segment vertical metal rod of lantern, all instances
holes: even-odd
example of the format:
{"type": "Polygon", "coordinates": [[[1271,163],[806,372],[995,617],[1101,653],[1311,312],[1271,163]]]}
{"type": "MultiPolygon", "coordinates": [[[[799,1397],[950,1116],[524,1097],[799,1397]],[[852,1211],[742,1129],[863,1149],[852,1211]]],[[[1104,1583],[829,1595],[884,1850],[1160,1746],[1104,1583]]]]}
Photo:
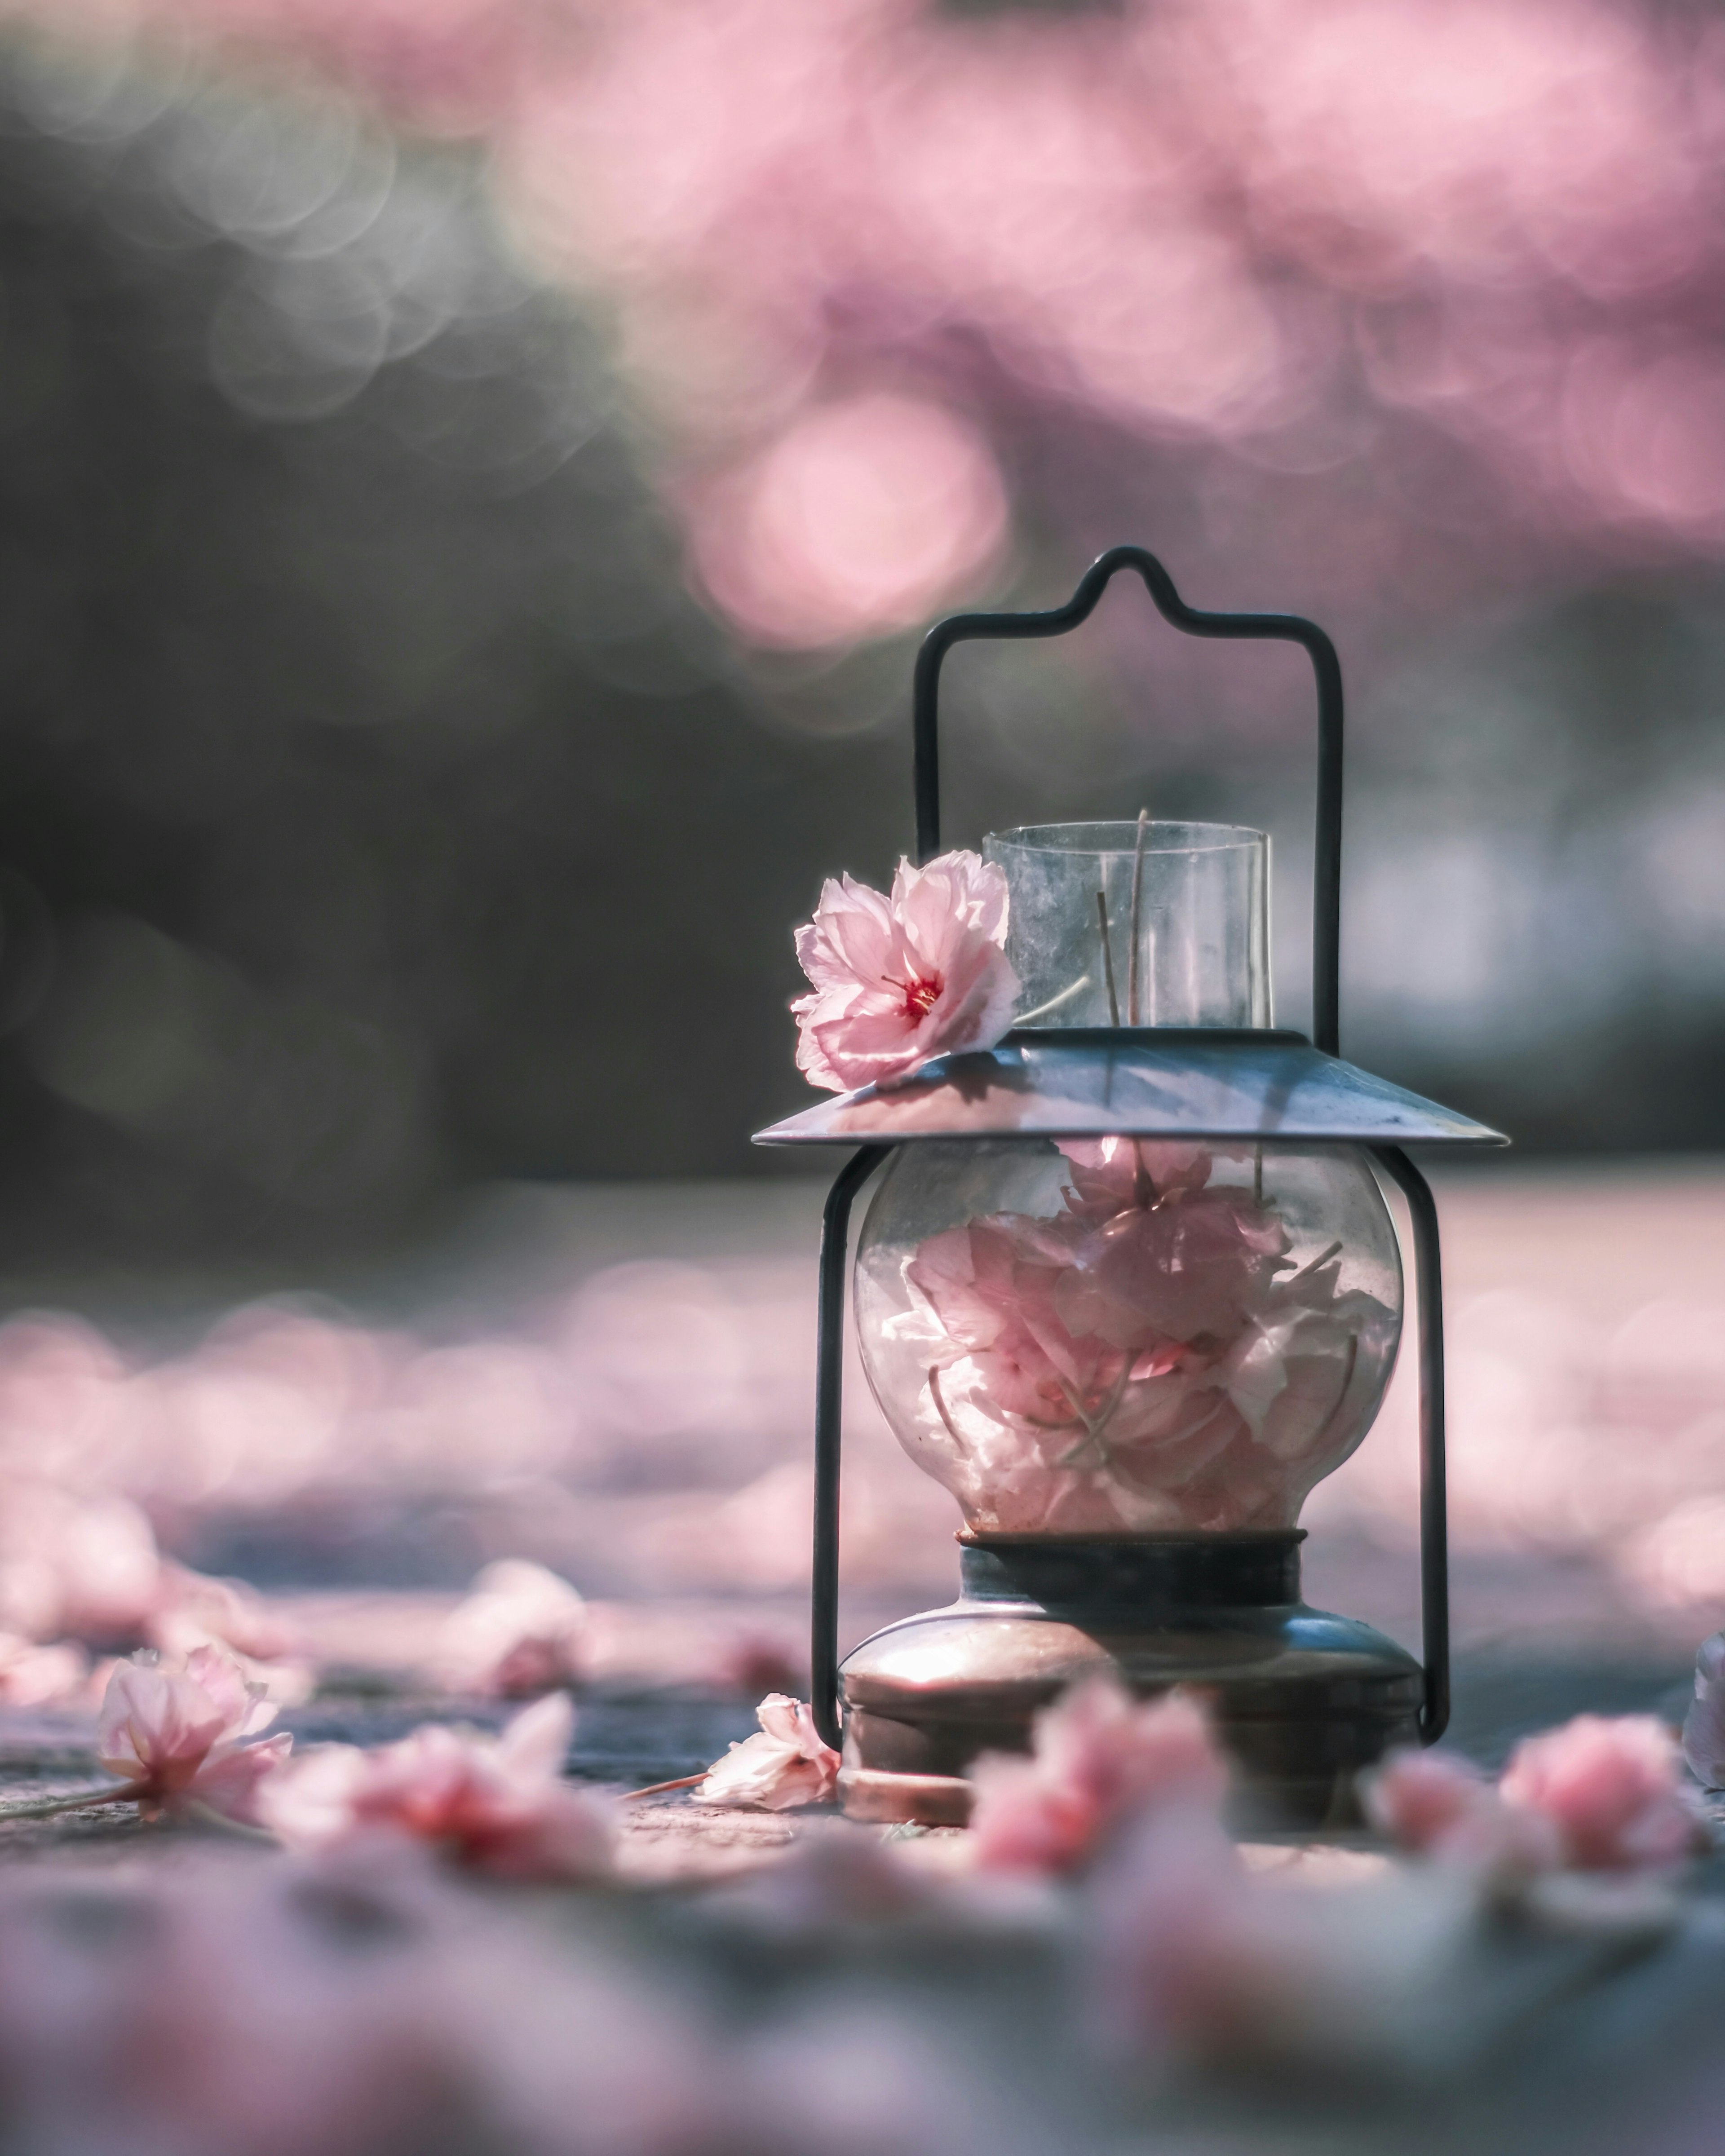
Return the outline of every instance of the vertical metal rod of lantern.
{"type": "Polygon", "coordinates": [[[892,1147],[865,1145],[848,1158],[830,1188],[824,1209],[818,1284],[814,1541],[811,1604],[811,1709],[823,1741],[837,1749],[840,1743],[838,1699],[838,1578],[845,1287],[850,1217],[855,1194],[892,1147]]]}
{"type": "Polygon", "coordinates": [[[1443,1323],[1439,1227],[1434,1196],[1422,1173],[1400,1147],[1374,1148],[1375,1156],[1407,1199],[1414,1242],[1419,1352],[1422,1645],[1425,1693],[1419,1722],[1422,1742],[1430,1745],[1442,1735],[1450,1719],[1450,1686],[1443,1323]]]}

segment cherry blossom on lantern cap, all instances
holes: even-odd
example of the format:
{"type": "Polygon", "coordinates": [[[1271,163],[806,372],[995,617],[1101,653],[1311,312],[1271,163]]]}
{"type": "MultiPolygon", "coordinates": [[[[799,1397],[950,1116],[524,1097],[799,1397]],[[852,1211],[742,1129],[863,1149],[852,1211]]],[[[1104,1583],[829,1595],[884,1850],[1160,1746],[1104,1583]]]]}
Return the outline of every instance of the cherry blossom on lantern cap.
{"type": "Polygon", "coordinates": [[[845,875],[826,882],[814,919],[796,932],[796,952],[813,991],[791,1005],[799,1027],[798,1066],[815,1085],[840,1092],[901,1076],[932,1056],[990,1046],[1009,1025],[1020,983],[1004,953],[1009,898],[1004,874],[973,852],[944,854],[919,870],[901,860],[889,897],[845,875]]]}

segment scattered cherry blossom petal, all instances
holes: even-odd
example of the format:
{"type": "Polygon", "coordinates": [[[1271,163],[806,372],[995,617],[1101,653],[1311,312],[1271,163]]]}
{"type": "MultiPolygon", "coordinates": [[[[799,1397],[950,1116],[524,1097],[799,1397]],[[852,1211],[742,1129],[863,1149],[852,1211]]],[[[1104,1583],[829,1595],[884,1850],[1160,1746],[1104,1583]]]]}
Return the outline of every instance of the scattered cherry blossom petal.
{"type": "Polygon", "coordinates": [[[152,1646],[171,1660],[184,1661],[200,1648],[216,1648],[237,1662],[248,1684],[280,1707],[299,1705],[311,1697],[316,1686],[316,1671],[300,1653],[298,1633],[244,1583],[208,1577],[166,1562],[160,1567],[157,1602],[145,1627],[152,1646]]]}
{"type": "Polygon", "coordinates": [[[1194,1701],[1177,1694],[1145,1704],[1137,1700],[1112,1676],[1102,1674],[1081,1682],[1036,1717],[1031,1758],[985,1754],[969,1770],[976,1795],[971,1825],[978,1866],[1056,1874],[1084,1866],[1132,1817],[1170,1804],[1214,1810],[1227,1792],[1228,1771],[1211,1738],[1208,1721],[1194,1701]]]}
{"type": "Polygon", "coordinates": [[[154,1606],[148,1624],[151,1644],[167,1651],[190,1652],[190,1645],[177,1647],[170,1634],[198,1631],[203,1638],[190,1644],[218,1644],[246,1661],[257,1664],[286,1664],[299,1659],[303,1644],[297,1629],[246,1582],[205,1575],[174,1562],[164,1560],[158,1571],[154,1606]]]}
{"type": "Polygon", "coordinates": [[[200,1803],[241,1821],[255,1822],[259,1789],[286,1758],[293,1740],[284,1734],[257,1745],[244,1743],[266,1727],[279,1711],[247,1679],[239,1664],[217,1647],[199,1647],[177,1668],[144,1653],[115,1666],[98,1714],[96,1749],[102,1766],[137,1787],[141,1810],[146,1817],[200,1803]]]}
{"type": "Polygon", "coordinates": [[[509,1897],[475,1895],[416,1844],[395,1836],[315,1860],[200,1845],[167,1866],[9,1866],[0,1882],[0,2064],[9,2141],[32,2150],[174,2152],[174,2156],[377,2156],[435,2149],[455,2156],[506,2149],[523,2156],[664,2156],[701,2149],[726,2068],[693,2004],[597,1939],[539,1922],[509,1897]]]}
{"type": "Polygon", "coordinates": [[[587,1672],[588,1620],[585,1600],[571,1584],[543,1566],[524,1559],[503,1559],[485,1567],[473,1582],[467,1599],[444,1620],[434,1649],[429,1671],[450,1692],[496,1697],[529,1697],[578,1679],[587,1672]]]}
{"type": "Polygon", "coordinates": [[[1173,1804],[1140,1817],[1091,1875],[1083,1889],[1082,1953],[1088,1967],[1090,2020],[1104,2046],[1135,2064],[1172,2055],[1220,2063],[1291,2061],[1378,2076],[1409,2065],[1420,2079],[1450,2062],[1445,2049],[1456,1981],[1478,1983],[1474,1951],[1487,1902],[1480,1886],[1434,1866],[1395,1866],[1376,1875],[1294,1891],[1252,1876],[1214,1815],[1173,1804]]]}
{"type": "Polygon", "coordinates": [[[116,1491],[76,1491],[14,1472],[8,1476],[5,1505],[0,1508],[0,1623],[43,1641],[72,1636],[90,1645],[131,1648],[144,1637],[158,1599],[162,1568],[153,1532],[141,1508],[116,1491]]]}
{"type": "Polygon", "coordinates": [[[90,1673],[90,1661],[81,1648],[70,1641],[44,1645],[13,1633],[0,1633],[0,1703],[15,1707],[30,1707],[79,1700],[88,1688],[90,1673]]]}
{"type": "Polygon", "coordinates": [[[1522,1741],[1512,1754],[1500,1787],[1506,1803],[1537,1811],[1553,1823],[1561,1838],[1564,1862],[1579,1869],[1656,1869],[1675,1866],[1700,1846],[1705,1836],[1694,1805],[1680,1781],[1680,1752],[1673,1732],[1651,1715],[1607,1717],[1583,1714],[1558,1729],[1522,1741]]]}
{"type": "Polygon", "coordinates": [[[819,1736],[809,1706],[780,1694],[769,1694],[756,1709],[762,1729],[745,1740],[732,1743],[727,1755],[712,1766],[695,1794],[696,1801],[720,1807],[777,1810],[829,1800],[834,1793],[841,1757],[819,1736]]]}
{"type": "Polygon", "coordinates": [[[1533,1877],[1562,1862],[1562,1840],[1553,1823],[1538,1810],[1508,1803],[1471,1763],[1449,1753],[1410,1749],[1394,1753],[1363,1785],[1364,1806],[1372,1822],[1404,1851],[1482,1871],[1502,1881],[1533,1877]]]}
{"type": "Polygon", "coordinates": [[[367,1750],[341,1744],[316,1748],[266,1788],[263,1798],[264,1821],[290,1846],[315,1851],[337,1848],[382,1830],[405,1835],[432,1843],[468,1867],[515,1880],[581,1881],[606,1876],[611,1870],[614,1827],[610,1806],[599,1796],[561,1779],[574,1722],[574,1709],[566,1696],[554,1693],[521,1710],[496,1738],[443,1725],[428,1724],[398,1742],[367,1750]]]}

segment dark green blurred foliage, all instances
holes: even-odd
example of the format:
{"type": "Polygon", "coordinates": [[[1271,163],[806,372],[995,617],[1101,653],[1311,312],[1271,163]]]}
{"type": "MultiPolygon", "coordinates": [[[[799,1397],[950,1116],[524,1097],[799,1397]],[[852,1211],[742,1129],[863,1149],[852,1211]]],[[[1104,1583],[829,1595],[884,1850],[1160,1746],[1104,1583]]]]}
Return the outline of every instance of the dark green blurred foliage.
{"type": "Polygon", "coordinates": [[[572,352],[597,413],[609,392],[596,340],[531,290],[510,308],[477,414],[473,378],[413,359],[383,370],[340,410],[295,424],[243,415],[208,378],[208,324],[244,270],[239,249],[217,239],[147,246],[115,225],[115,189],[95,187],[85,152],[19,127],[0,141],[0,898],[6,935],[0,962],[0,1212],[8,1255],[343,1236],[392,1222],[446,1183],[476,1176],[685,1174],[746,1166],[747,1131],[796,1096],[783,1001],[796,983],[788,934],[845,839],[859,869],[879,868],[901,835],[897,744],[765,731],[734,685],[716,634],[684,593],[675,542],[616,426],[599,417],[567,459],[527,478],[426,452],[531,399],[521,354],[536,339],[572,352]]]}

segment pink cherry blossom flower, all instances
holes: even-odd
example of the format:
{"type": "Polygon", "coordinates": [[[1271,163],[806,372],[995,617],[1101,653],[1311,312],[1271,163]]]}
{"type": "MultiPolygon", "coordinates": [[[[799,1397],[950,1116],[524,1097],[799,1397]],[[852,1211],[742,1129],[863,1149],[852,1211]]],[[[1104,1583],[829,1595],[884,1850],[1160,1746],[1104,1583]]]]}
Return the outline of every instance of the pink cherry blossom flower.
{"type": "Polygon", "coordinates": [[[760,1732],[732,1745],[726,1756],[711,1766],[694,1795],[698,1802],[719,1807],[776,1810],[829,1800],[834,1792],[841,1757],[819,1736],[809,1706],[776,1692],[762,1700],[757,1710],[760,1732]]]}
{"type": "Polygon", "coordinates": [[[0,1529],[0,1625],[41,1640],[72,1637],[92,1645],[131,1648],[142,1640],[158,1598],[162,1568],[152,1529],[140,1507],[116,1493],[75,1492],[33,1476],[9,1476],[0,1529]]]}
{"type": "Polygon", "coordinates": [[[1386,2072],[1406,2072],[1414,2086],[1429,2086],[1455,2064],[1450,2026],[1434,2008],[1477,1962],[1481,1894],[1435,1866],[1385,1866],[1363,1871],[1249,1870],[1216,1817],[1178,1804],[1139,1818],[1083,1884],[1080,1936],[1088,2020],[1104,2047],[1138,2069],[1167,2054],[1208,2063],[1293,2065],[1307,2076],[1343,2074],[1380,2083],[1386,2072]]]}
{"type": "Polygon", "coordinates": [[[1127,1820],[1149,1809],[1172,1804],[1214,1810],[1225,1793],[1229,1777],[1201,1710],[1191,1699],[1175,1695],[1145,1705],[1137,1701],[1111,1676],[1097,1676],[1080,1684],[1036,1717],[1031,1758],[985,1754],[970,1770],[977,1797],[971,1822],[977,1864],[984,1868],[1050,1873],[1070,1871],[1086,1862],[1127,1820]]]}
{"type": "Polygon", "coordinates": [[[1007,1030],[1019,990],[1017,977],[1004,954],[1009,901],[1004,873],[972,852],[946,853],[920,870],[901,860],[889,898],[847,875],[826,881],[814,919],[796,932],[796,952],[813,991],[791,1005],[800,1029],[797,1064],[814,1084],[839,1091],[898,1078],[934,1055],[990,1046],[1007,1030]]]}
{"type": "Polygon", "coordinates": [[[1294,1893],[1259,1882],[1248,1875],[1229,1835],[1213,1814],[1178,1804],[1139,1818],[1087,1882],[1082,1941],[1091,1965],[1090,2005],[1096,2032],[1108,2048],[1138,2059],[1170,2050],[1209,2057],[1274,2043],[1292,2020],[1327,2011],[1334,1950],[1322,1951],[1309,1918],[1319,1896],[1294,1893]]]}
{"type": "Polygon", "coordinates": [[[189,1652],[193,1645],[215,1644],[248,1661],[265,1664],[290,1662],[298,1656],[303,1645],[296,1628],[245,1582],[205,1575],[168,1560],[158,1570],[154,1606],[147,1622],[151,1644],[166,1651],[189,1652]],[[172,1635],[195,1630],[203,1636],[182,1647],[172,1635]]]}
{"type": "Polygon", "coordinates": [[[91,2156],[382,2156],[382,2151],[508,2152],[523,2156],[665,2156],[715,2148],[713,2116],[728,2076],[691,1999],[655,1981],[600,1937],[543,1922],[501,1895],[475,1896],[433,1861],[425,1845],[398,1836],[309,1861],[203,1847],[173,1864],[102,1868],[49,1862],[8,1866],[0,1877],[0,2068],[9,2145],[91,2156]]]}
{"type": "Polygon", "coordinates": [[[1725,1786],[1725,1632],[1715,1634],[1704,1642],[1697,1655],[1693,1701],[1684,1722],[1681,1748],[1688,1764],[1703,1786],[1711,1789],[1725,1786]]]}
{"type": "Polygon", "coordinates": [[[748,1626],[715,1645],[704,1672],[705,1681],[718,1691],[745,1696],[759,1695],[762,1691],[781,1692],[792,1686],[806,1687],[809,1677],[807,1650],[793,1646],[781,1635],[763,1627],[748,1626]]]}
{"type": "Polygon", "coordinates": [[[449,1691],[485,1697],[517,1697],[542,1692],[586,1674],[588,1618],[584,1599],[572,1586],[543,1566],[522,1559],[504,1559],[484,1568],[474,1580],[468,1597],[445,1620],[435,1645],[429,1673],[449,1691]]]}
{"type": "Polygon", "coordinates": [[[0,1705],[26,1707],[76,1700],[88,1687],[90,1675],[89,1661],[81,1648],[67,1641],[42,1646],[14,1633],[0,1633],[0,1705]]]}
{"type": "Polygon", "coordinates": [[[878,1984],[837,1999],[820,1986],[780,2015],[728,2037],[724,2070],[709,2087],[701,2139],[690,2146],[702,2152],[748,2151],[748,2156],[811,2156],[817,2149],[837,2156],[1022,2156],[1031,2148],[1076,2150],[1079,2138],[1029,2131],[1008,2075],[986,2070],[972,2046],[954,2041],[942,2017],[921,2010],[916,1999],[878,1984]],[[829,2118],[833,2091],[845,2091],[844,2118],[829,2118]]]}
{"type": "Polygon", "coordinates": [[[1512,1754],[1500,1788],[1506,1803],[1541,1813],[1558,1830],[1566,1864],[1585,1870],[1657,1869],[1678,1865],[1702,1840],[1696,1809],[1679,1782],[1679,1751],[1673,1732],[1651,1715],[1610,1717],[1582,1715],[1558,1728],[1522,1741],[1512,1754]]]}
{"type": "Polygon", "coordinates": [[[160,1568],[157,1604],[145,1626],[150,1644],[169,1659],[182,1663],[200,1648],[217,1648],[235,1661],[247,1683],[280,1707],[300,1704],[312,1695],[317,1678],[311,1663],[293,1651],[300,1644],[296,1633],[252,1589],[242,1583],[204,1576],[169,1562],[160,1568]]]}
{"type": "Polygon", "coordinates": [[[597,1794],[572,1786],[560,1778],[575,1717],[567,1697],[555,1693],[521,1711],[495,1739],[470,1730],[428,1724],[397,1743],[367,1750],[339,1744],[316,1748],[264,1791],[264,1820],[289,1845],[316,1851],[336,1848],[375,1830],[393,1831],[437,1845],[466,1866],[513,1880],[588,1880],[606,1876],[611,1869],[613,1826],[610,1808],[597,1794]]]}
{"type": "Polygon", "coordinates": [[[1471,1763],[1445,1753],[1409,1749],[1393,1754],[1364,1786],[1363,1795],[1368,1815],[1374,1825],[1410,1853],[1463,1866],[1502,1880],[1532,1876],[1556,1867],[1562,1861],[1562,1843],[1554,1824],[1540,1811],[1508,1804],[1471,1763]]]}
{"type": "Polygon", "coordinates": [[[217,1647],[195,1650],[177,1670],[145,1653],[115,1666],[98,1713],[96,1748],[100,1764],[122,1778],[146,1818],[200,1804],[243,1823],[257,1820],[259,1789],[286,1759],[293,1739],[285,1733],[257,1744],[244,1742],[269,1725],[278,1711],[246,1677],[239,1664],[217,1647]]]}

